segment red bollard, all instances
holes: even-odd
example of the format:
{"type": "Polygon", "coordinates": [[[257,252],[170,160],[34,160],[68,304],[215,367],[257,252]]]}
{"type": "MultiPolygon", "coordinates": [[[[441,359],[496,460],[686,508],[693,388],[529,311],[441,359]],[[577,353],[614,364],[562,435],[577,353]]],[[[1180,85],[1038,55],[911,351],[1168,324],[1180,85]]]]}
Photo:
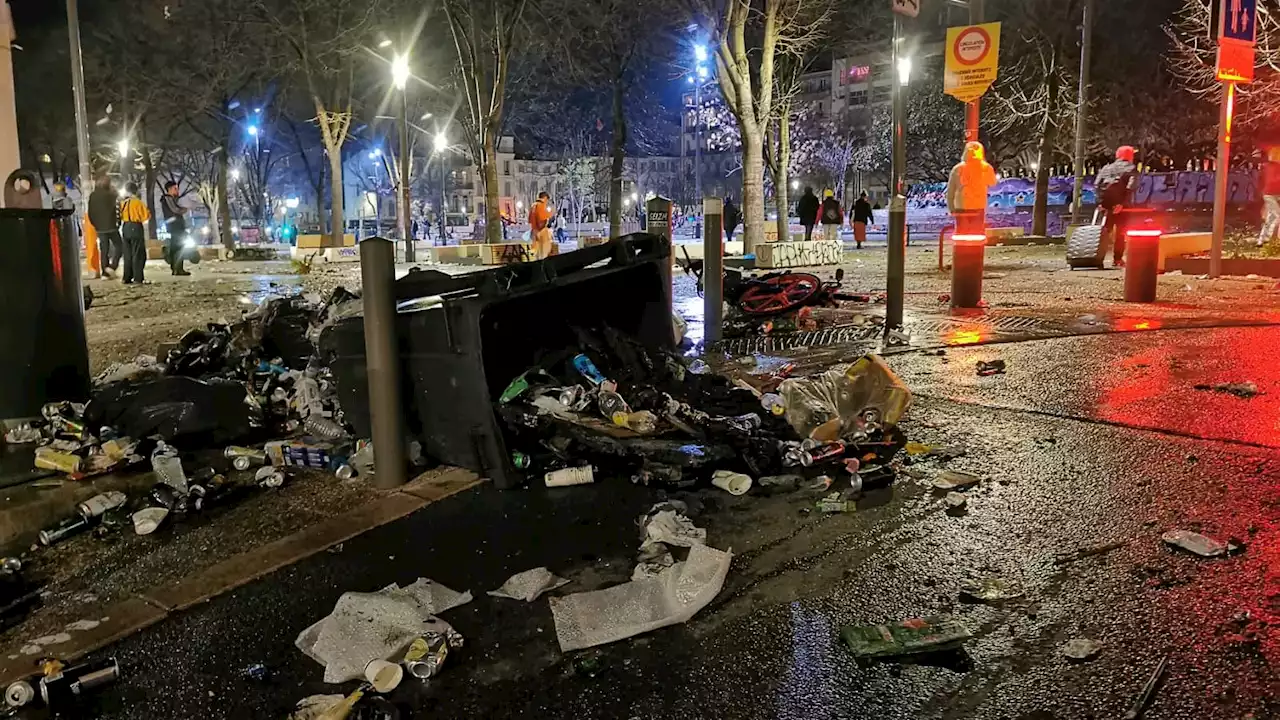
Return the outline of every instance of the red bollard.
{"type": "Polygon", "coordinates": [[[953,250],[951,304],[951,308],[978,308],[982,299],[982,287],[985,259],[986,238],[985,234],[953,234],[953,250]]]}
{"type": "Polygon", "coordinates": [[[1139,229],[1126,232],[1127,244],[1124,279],[1124,301],[1148,303],[1156,301],[1160,242],[1162,231],[1157,229],[1139,229]]]}

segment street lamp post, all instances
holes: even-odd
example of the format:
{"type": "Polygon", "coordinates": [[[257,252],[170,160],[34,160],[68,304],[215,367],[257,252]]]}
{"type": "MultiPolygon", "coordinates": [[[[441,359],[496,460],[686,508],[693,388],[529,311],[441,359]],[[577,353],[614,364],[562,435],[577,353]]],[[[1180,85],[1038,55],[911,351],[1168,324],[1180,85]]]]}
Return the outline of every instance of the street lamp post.
{"type": "Polygon", "coordinates": [[[444,154],[448,147],[448,140],[445,133],[441,132],[436,134],[433,140],[433,147],[440,170],[440,204],[438,214],[440,245],[447,245],[446,230],[447,225],[445,216],[447,211],[446,198],[446,179],[444,159],[444,154]]]}
{"type": "Polygon", "coordinates": [[[405,242],[405,261],[409,263],[415,262],[415,240],[412,236],[409,181],[410,175],[409,161],[407,85],[410,74],[407,54],[398,54],[392,64],[393,81],[401,96],[399,127],[400,196],[398,202],[402,237],[405,242]]]}
{"type": "MultiPolygon", "coordinates": [[[[708,73],[704,63],[708,57],[706,47],[700,44],[694,47],[696,66],[693,78],[695,89],[695,207],[700,207],[703,200],[701,182],[702,124],[701,90],[708,73]]],[[[696,238],[701,235],[701,219],[695,223],[694,233],[696,238]]]]}
{"type": "Polygon", "coordinates": [[[911,68],[911,58],[904,53],[904,42],[901,16],[895,13],[894,18],[891,62],[896,71],[891,93],[892,101],[892,144],[891,189],[888,236],[888,267],[885,329],[886,333],[902,328],[905,279],[906,204],[905,191],[905,150],[906,90],[909,83],[911,68]]]}
{"type": "Polygon", "coordinates": [[[89,141],[84,78],[77,0],[67,0],[67,9],[71,65],[73,86],[79,171],[79,178],[77,186],[81,194],[81,214],[87,214],[88,190],[91,180],[89,141]]]}

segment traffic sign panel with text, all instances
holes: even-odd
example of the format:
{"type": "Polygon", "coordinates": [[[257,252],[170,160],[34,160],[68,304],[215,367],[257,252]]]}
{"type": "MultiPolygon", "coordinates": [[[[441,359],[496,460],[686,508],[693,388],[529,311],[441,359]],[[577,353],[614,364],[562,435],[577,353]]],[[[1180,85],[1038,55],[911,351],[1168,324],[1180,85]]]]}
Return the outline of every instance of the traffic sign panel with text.
{"type": "Polygon", "coordinates": [[[944,77],[944,92],[963,102],[971,102],[981,97],[990,87],[997,77],[1001,26],[999,22],[948,28],[946,46],[946,61],[944,77]]]}

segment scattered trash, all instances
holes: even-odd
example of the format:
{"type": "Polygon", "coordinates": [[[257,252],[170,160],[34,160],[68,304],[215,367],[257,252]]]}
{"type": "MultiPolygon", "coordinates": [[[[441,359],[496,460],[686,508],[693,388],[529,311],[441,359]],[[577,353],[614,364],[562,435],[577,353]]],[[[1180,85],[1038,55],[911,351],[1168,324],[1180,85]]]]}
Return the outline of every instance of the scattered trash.
{"type": "Polygon", "coordinates": [[[845,369],[838,368],[810,377],[785,380],[778,389],[786,405],[785,419],[801,437],[827,442],[843,438],[862,440],[869,433],[884,427],[895,426],[911,405],[912,394],[880,357],[869,354],[845,369]]]}
{"type": "Polygon", "coordinates": [[[1209,391],[1233,395],[1239,398],[1246,399],[1252,398],[1262,393],[1256,384],[1252,382],[1234,383],[1200,384],[1194,385],[1194,390],[1209,391]]]}
{"type": "Polygon", "coordinates": [[[338,693],[333,695],[313,695],[302,699],[296,704],[294,712],[289,716],[289,720],[319,720],[327,711],[343,702],[346,698],[338,693]]]}
{"type": "Polygon", "coordinates": [[[606,663],[602,653],[594,651],[588,651],[575,656],[573,663],[575,674],[592,679],[602,673],[606,667],[606,663]]]}
{"type": "Polygon", "coordinates": [[[419,578],[416,582],[403,588],[393,585],[373,593],[346,592],[342,595],[331,614],[304,630],[294,643],[303,653],[325,666],[324,682],[339,683],[364,677],[364,672],[370,661],[378,659],[386,660],[403,652],[413,640],[430,632],[441,632],[447,624],[432,616],[472,601],[470,592],[458,593],[430,580],[419,578]]]}
{"type": "Polygon", "coordinates": [[[677,510],[670,507],[670,503],[661,503],[653,507],[642,523],[646,541],[681,547],[692,547],[696,545],[704,545],[707,537],[707,530],[695,526],[692,520],[677,510]]]}
{"type": "Polygon", "coordinates": [[[431,632],[413,640],[406,651],[402,663],[406,671],[413,677],[424,680],[436,676],[441,672],[450,651],[461,648],[464,644],[462,636],[446,623],[437,621],[446,628],[439,632],[431,632]]]}
{"type": "Polygon", "coordinates": [[[1093,658],[1100,650],[1100,646],[1095,642],[1089,639],[1083,638],[1076,638],[1066,642],[1062,649],[1062,654],[1069,659],[1078,662],[1084,661],[1093,658]]]}
{"type": "Polygon", "coordinates": [[[1143,714],[1153,698],[1167,667],[1168,657],[1164,656],[1160,661],[1134,702],[1122,717],[1122,720],[1138,720],[1143,714]]]}
{"type": "Polygon", "coordinates": [[[766,476],[759,478],[758,482],[759,486],[767,492],[787,492],[798,490],[804,479],[802,475],[789,474],[785,475],[766,476]]]}
{"type": "Polygon", "coordinates": [[[28,423],[23,423],[11,429],[5,434],[4,439],[5,443],[10,444],[26,444],[39,442],[44,439],[43,434],[28,423]]]}
{"type": "Polygon", "coordinates": [[[967,499],[966,495],[960,492],[953,491],[946,494],[945,498],[945,502],[949,511],[959,511],[965,508],[967,504],[967,499]]]}
{"type": "Polygon", "coordinates": [[[56,712],[96,689],[117,681],[120,675],[119,666],[115,658],[107,658],[103,660],[67,667],[57,660],[44,660],[44,675],[39,680],[39,694],[46,707],[56,712]]]}
{"type": "Polygon", "coordinates": [[[594,483],[594,474],[592,466],[588,465],[582,467],[566,468],[546,473],[544,480],[546,487],[563,487],[594,483]]]}
{"type": "Polygon", "coordinates": [[[847,626],[841,629],[841,638],[857,657],[874,658],[885,658],[951,650],[958,648],[973,635],[958,620],[942,617],[925,618],[915,618],[889,625],[847,626]]]}
{"type": "Polygon", "coordinates": [[[364,676],[376,692],[385,694],[395,689],[403,679],[404,669],[401,665],[380,659],[370,661],[365,667],[364,676]]]}
{"type": "Polygon", "coordinates": [[[961,586],[960,597],[969,601],[994,603],[1022,597],[1025,593],[1019,584],[999,578],[971,579],[964,581],[961,586]]]}
{"type": "Polygon", "coordinates": [[[1128,544],[1126,540],[1085,547],[1076,550],[1072,552],[1057,556],[1054,561],[1055,565],[1065,565],[1082,559],[1107,553],[1113,550],[1121,548],[1128,544]]]}
{"type": "Polygon", "coordinates": [[[722,588],[733,554],[696,543],[690,549],[687,560],[675,564],[652,578],[633,581],[606,589],[551,598],[550,602],[560,648],[566,652],[612,642],[667,626],[685,622],[712,601],[722,588]]]}
{"type": "Polygon", "coordinates": [[[133,514],[132,521],[137,535],[148,535],[156,531],[168,516],[170,511],[167,507],[147,507],[133,514]]]}
{"type": "Polygon", "coordinates": [[[856,505],[855,501],[845,498],[842,492],[836,491],[819,500],[816,504],[816,509],[820,512],[829,514],[846,513],[851,513],[856,511],[856,505]]]}
{"type": "Polygon", "coordinates": [[[750,476],[725,470],[716,470],[712,476],[712,484],[717,487],[733,495],[738,496],[744,495],[752,488],[753,481],[750,476]]]}
{"type": "Polygon", "coordinates": [[[569,580],[558,577],[543,566],[512,575],[498,590],[489,591],[488,595],[492,596],[532,602],[544,593],[567,584],[569,580]]]}
{"type": "Polygon", "coordinates": [[[981,483],[981,478],[971,474],[957,471],[947,470],[939,474],[932,482],[933,487],[940,490],[953,490],[970,487],[981,483]]]}
{"type": "Polygon", "coordinates": [[[29,682],[25,681],[18,681],[9,685],[5,694],[6,704],[11,708],[16,708],[26,706],[35,700],[36,696],[35,690],[29,682]]]}
{"type": "Polygon", "coordinates": [[[976,371],[978,376],[989,376],[999,374],[1004,374],[1006,371],[1006,362],[1001,359],[987,361],[977,361],[976,371]]]}
{"type": "Polygon", "coordinates": [[[1213,557],[1224,555],[1227,551],[1227,547],[1220,542],[1197,533],[1185,530],[1175,530],[1164,533],[1160,538],[1166,543],[1202,557],[1213,557]]]}

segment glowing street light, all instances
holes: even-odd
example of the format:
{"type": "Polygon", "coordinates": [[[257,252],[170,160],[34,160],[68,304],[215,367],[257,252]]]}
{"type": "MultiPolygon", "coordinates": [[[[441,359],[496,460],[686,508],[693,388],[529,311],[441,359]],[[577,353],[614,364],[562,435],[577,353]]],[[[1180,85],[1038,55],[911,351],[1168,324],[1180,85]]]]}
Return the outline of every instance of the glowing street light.
{"type": "Polygon", "coordinates": [[[240,178],[240,171],[237,167],[230,170],[230,179],[233,181],[238,181],[240,178]]]}
{"type": "Polygon", "coordinates": [[[903,57],[898,60],[897,67],[900,85],[905,86],[909,85],[912,68],[912,61],[910,57],[903,57]]]}
{"type": "Polygon", "coordinates": [[[257,125],[249,125],[247,129],[248,134],[252,137],[257,138],[259,134],[259,129],[257,125]]]}
{"type": "Polygon", "coordinates": [[[704,80],[708,78],[708,70],[705,66],[699,65],[697,68],[698,75],[700,79],[704,80]]]}
{"type": "Polygon", "coordinates": [[[794,190],[798,190],[800,187],[800,182],[797,180],[792,180],[791,185],[791,189],[794,190]]]}
{"type": "Polygon", "coordinates": [[[117,146],[119,153],[122,158],[128,154],[130,149],[130,143],[128,139],[122,139],[118,142],[117,146]]]}
{"type": "Polygon", "coordinates": [[[401,90],[405,89],[410,75],[410,70],[407,55],[398,54],[394,59],[392,63],[392,73],[393,81],[396,87],[401,90]]]}
{"type": "Polygon", "coordinates": [[[386,48],[392,46],[392,41],[388,38],[384,38],[379,42],[378,47],[381,48],[386,48]]]}
{"type": "Polygon", "coordinates": [[[380,148],[374,148],[368,152],[368,158],[372,160],[377,158],[381,156],[381,152],[382,152],[380,148]]]}
{"type": "Polygon", "coordinates": [[[447,149],[449,144],[447,136],[442,132],[435,134],[433,142],[433,147],[436,152],[442,152],[447,149]]]}
{"type": "Polygon", "coordinates": [[[707,48],[703,45],[699,44],[694,47],[695,59],[700,63],[706,61],[708,57],[707,48]]]}
{"type": "Polygon", "coordinates": [[[291,209],[298,209],[300,202],[299,198],[295,197],[290,197],[285,200],[285,204],[286,208],[291,209]]]}

